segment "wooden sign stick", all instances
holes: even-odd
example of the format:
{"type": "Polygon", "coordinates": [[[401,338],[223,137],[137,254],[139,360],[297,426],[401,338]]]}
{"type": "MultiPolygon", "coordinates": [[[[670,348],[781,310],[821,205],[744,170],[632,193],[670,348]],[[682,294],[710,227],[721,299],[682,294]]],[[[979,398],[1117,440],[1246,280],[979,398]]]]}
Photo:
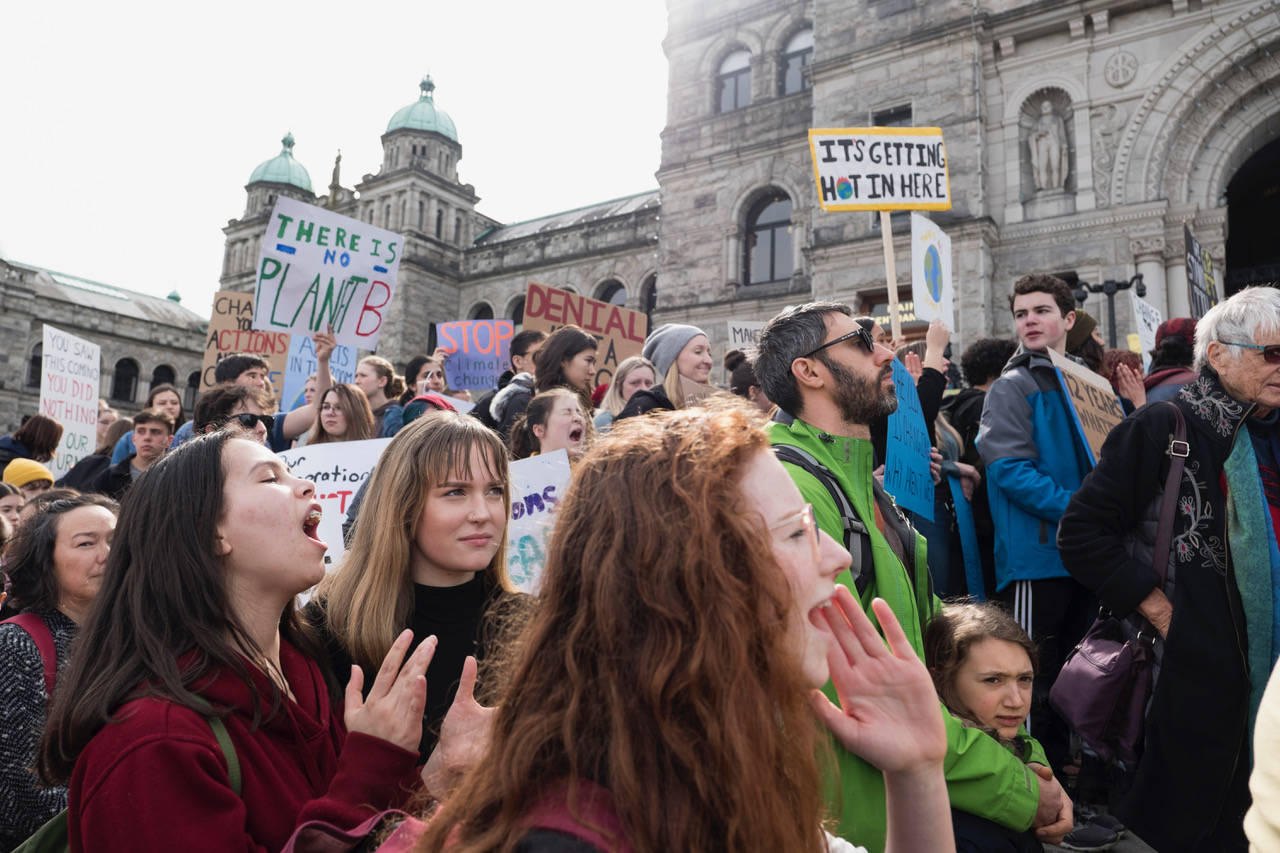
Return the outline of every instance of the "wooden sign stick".
{"type": "Polygon", "coordinates": [[[891,215],[889,210],[879,210],[883,247],[892,341],[895,345],[902,337],[894,252],[891,224],[891,215]]]}

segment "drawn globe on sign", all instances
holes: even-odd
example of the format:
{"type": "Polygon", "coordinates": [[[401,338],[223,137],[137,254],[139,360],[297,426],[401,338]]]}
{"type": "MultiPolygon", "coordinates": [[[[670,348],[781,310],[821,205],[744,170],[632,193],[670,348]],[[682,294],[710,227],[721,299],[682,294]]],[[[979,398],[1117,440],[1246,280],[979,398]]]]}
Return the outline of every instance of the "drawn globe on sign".
{"type": "Polygon", "coordinates": [[[940,257],[936,246],[930,245],[927,249],[923,263],[925,280],[932,300],[937,304],[941,299],[942,275],[940,257]]]}
{"type": "Polygon", "coordinates": [[[845,200],[849,199],[852,195],[853,191],[850,183],[846,178],[841,178],[837,183],[836,190],[839,197],[845,200]]]}

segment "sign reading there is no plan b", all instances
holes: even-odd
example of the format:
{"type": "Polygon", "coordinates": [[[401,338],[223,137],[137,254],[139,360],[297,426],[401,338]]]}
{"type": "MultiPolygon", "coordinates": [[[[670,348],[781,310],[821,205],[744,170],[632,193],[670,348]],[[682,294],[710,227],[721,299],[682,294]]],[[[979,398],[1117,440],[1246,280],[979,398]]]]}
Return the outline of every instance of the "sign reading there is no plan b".
{"type": "Polygon", "coordinates": [[[890,210],[946,210],[951,208],[947,159],[941,129],[936,127],[867,127],[835,129],[810,129],[809,135],[819,203],[823,211],[890,210]]]}

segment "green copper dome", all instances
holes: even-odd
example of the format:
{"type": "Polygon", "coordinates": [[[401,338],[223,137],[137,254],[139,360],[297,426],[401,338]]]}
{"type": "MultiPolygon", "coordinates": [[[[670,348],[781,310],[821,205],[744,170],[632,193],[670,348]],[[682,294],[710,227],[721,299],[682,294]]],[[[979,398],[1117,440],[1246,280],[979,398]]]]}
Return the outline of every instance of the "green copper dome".
{"type": "Polygon", "coordinates": [[[307,170],[293,158],[292,151],[295,140],[289,132],[282,140],[282,150],[276,157],[264,162],[255,168],[249,179],[249,184],[266,182],[291,185],[312,194],[312,186],[307,170]]]}
{"type": "Polygon", "coordinates": [[[454,123],[447,113],[435,107],[432,94],[435,87],[431,78],[427,75],[420,84],[421,95],[418,101],[399,110],[393,115],[387,126],[386,133],[402,129],[435,132],[458,142],[457,132],[454,123]]]}

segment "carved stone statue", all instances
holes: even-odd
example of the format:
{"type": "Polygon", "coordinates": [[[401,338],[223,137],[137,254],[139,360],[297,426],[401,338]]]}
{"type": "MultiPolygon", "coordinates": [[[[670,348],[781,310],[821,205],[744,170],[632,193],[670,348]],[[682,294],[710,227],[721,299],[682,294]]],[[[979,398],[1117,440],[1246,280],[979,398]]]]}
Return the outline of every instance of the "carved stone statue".
{"type": "Polygon", "coordinates": [[[1035,185],[1038,191],[1063,190],[1066,181],[1068,161],[1067,136],[1063,119],[1055,114],[1051,103],[1047,100],[1041,102],[1041,115],[1031,130],[1027,141],[1035,185]]]}

